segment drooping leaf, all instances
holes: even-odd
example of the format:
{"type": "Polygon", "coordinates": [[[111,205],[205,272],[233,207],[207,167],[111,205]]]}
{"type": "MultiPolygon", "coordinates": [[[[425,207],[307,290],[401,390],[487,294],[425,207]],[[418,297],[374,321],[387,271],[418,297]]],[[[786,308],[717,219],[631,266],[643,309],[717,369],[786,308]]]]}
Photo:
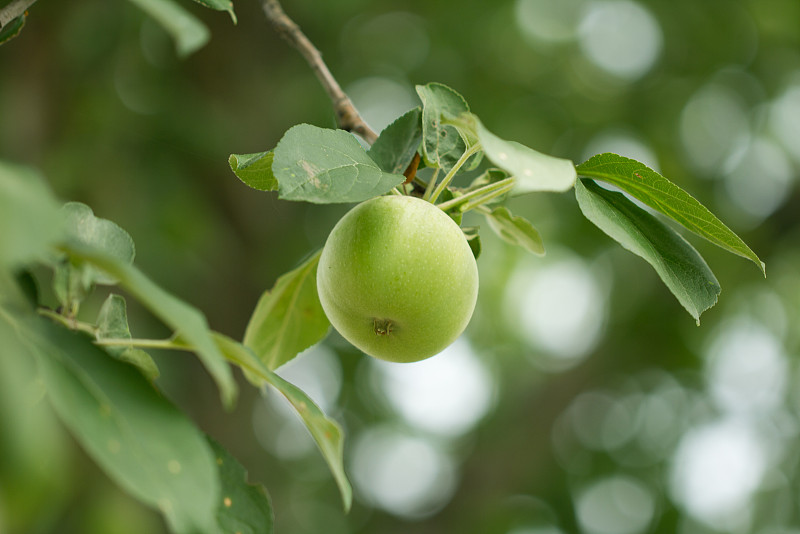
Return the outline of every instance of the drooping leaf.
{"type": "Polygon", "coordinates": [[[477,133],[485,155],[491,162],[515,177],[516,184],[512,194],[520,194],[541,191],[548,191],[561,192],[569,190],[575,182],[577,176],[573,163],[569,160],[543,154],[517,142],[503,140],[486,129],[477,117],[472,115],[477,133]]]}
{"type": "Polygon", "coordinates": [[[273,173],[279,184],[279,197],[286,200],[305,201],[315,203],[339,203],[360,202],[384,194],[405,180],[404,176],[384,172],[369,156],[353,135],[345,131],[320,128],[306,124],[301,124],[288,129],[274,150],[273,173]]]}
{"type": "Polygon", "coordinates": [[[203,435],[182,413],[169,403],[133,368],[109,357],[86,337],[39,320],[35,331],[40,372],[53,407],[67,427],[88,453],[115,482],[139,500],[161,510],[174,533],[217,533],[215,512],[220,490],[213,455],[203,435]]]}
{"type": "Polygon", "coordinates": [[[175,42],[178,55],[182,57],[188,56],[206,44],[210,37],[210,33],[207,27],[197,18],[173,0],[128,0],[143,10],[164,28],[171,36],[175,42]]]}
{"type": "Polygon", "coordinates": [[[28,168],[0,162],[0,268],[17,268],[28,262],[38,259],[48,252],[50,246],[61,239],[63,232],[57,202],[47,185],[40,175],[28,168]]]}
{"type": "Polygon", "coordinates": [[[578,204],[585,217],[628,250],[641,257],[653,266],[659,276],[687,311],[699,322],[700,315],[715,304],[721,289],[717,280],[701,256],[685,239],[620,193],[605,190],[590,180],[578,180],[575,185],[578,204]]]}
{"type": "Polygon", "coordinates": [[[422,131],[421,120],[422,112],[421,108],[417,107],[405,113],[384,129],[368,151],[368,155],[385,172],[393,174],[403,174],[420,147],[420,143],[422,139],[422,131]]]}
{"type": "Polygon", "coordinates": [[[753,261],[765,275],[765,265],[751,249],[731,230],[698,201],[682,189],[658,173],[638,161],[611,153],[602,153],[594,156],[576,168],[581,175],[613,184],[650,207],[673,219],[689,230],[728,251],[753,261]]]}
{"type": "Polygon", "coordinates": [[[349,510],[352,503],[352,489],[344,469],[343,456],[344,435],[339,425],[325,415],[319,407],[300,389],[273,372],[247,347],[221,334],[215,334],[215,339],[220,349],[231,362],[241,367],[249,379],[258,385],[268,384],[283,394],[295,409],[314,439],[330,469],[339,488],[345,510],[349,510]]]}
{"type": "Polygon", "coordinates": [[[0,29],[0,45],[1,45],[17,36],[21,31],[25,24],[27,16],[23,14],[8,23],[0,29]]]}
{"type": "Polygon", "coordinates": [[[270,500],[266,490],[261,484],[251,484],[247,482],[247,473],[242,465],[227,451],[217,443],[209,439],[210,445],[215,455],[221,486],[220,498],[216,514],[221,534],[272,534],[274,521],[270,500]]]}
{"type": "Polygon", "coordinates": [[[482,251],[482,247],[478,227],[462,227],[462,231],[473,254],[474,259],[478,259],[482,251]]]}
{"type": "Polygon", "coordinates": [[[234,24],[237,24],[237,18],[235,14],[234,9],[233,2],[229,0],[193,0],[196,2],[208,8],[213,9],[219,11],[224,11],[228,12],[234,24]]]}
{"type": "Polygon", "coordinates": [[[229,165],[238,178],[247,185],[254,189],[262,191],[277,191],[279,186],[272,170],[274,155],[272,151],[250,154],[231,154],[229,158],[229,165]]]}
{"type": "Polygon", "coordinates": [[[243,342],[245,346],[251,349],[269,369],[273,370],[292,359],[299,353],[324,338],[330,328],[330,324],[320,303],[316,285],[316,272],[321,252],[318,252],[297,268],[281,276],[271,290],[265,292],[260,299],[247,326],[243,342]]]}
{"type": "Polygon", "coordinates": [[[135,267],[80,243],[72,242],[63,247],[65,252],[78,259],[88,262],[115,277],[120,283],[158,318],[175,330],[176,334],[196,348],[196,353],[218,385],[223,403],[227,407],[232,406],[235,400],[237,389],[230,369],[215,344],[205,318],[201,312],[165,291],[149,279],[135,267]]]}
{"type": "Polygon", "coordinates": [[[520,216],[513,215],[506,207],[500,206],[495,208],[489,213],[486,214],[487,221],[496,234],[505,241],[515,246],[519,246],[537,255],[544,255],[545,251],[542,239],[539,233],[528,220],[520,216]]]}
{"type": "MultiPolygon", "coordinates": [[[[98,314],[96,339],[101,340],[115,339],[120,340],[128,340],[132,338],[128,323],[125,298],[119,295],[110,294],[104,302],[98,314]]],[[[120,360],[133,364],[152,382],[159,377],[160,372],[155,362],[149,354],[142,350],[131,346],[108,346],[105,351],[120,360]]]]}
{"type": "MultiPolygon", "coordinates": [[[[423,155],[426,165],[440,168],[446,172],[450,170],[466,151],[468,146],[457,127],[447,123],[448,119],[454,119],[470,111],[466,101],[460,94],[445,85],[437,83],[430,83],[425,85],[417,85],[416,90],[423,104],[422,117],[423,155]]],[[[469,159],[463,169],[473,169],[480,161],[481,157],[479,153],[469,159]]]]}

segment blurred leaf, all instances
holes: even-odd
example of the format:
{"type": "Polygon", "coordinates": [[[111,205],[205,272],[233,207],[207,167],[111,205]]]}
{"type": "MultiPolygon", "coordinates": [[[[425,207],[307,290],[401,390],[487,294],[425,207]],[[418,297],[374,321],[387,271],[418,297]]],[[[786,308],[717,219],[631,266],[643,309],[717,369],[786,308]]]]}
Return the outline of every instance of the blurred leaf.
{"type": "Polygon", "coordinates": [[[573,163],[569,160],[558,158],[543,154],[517,142],[503,140],[487,130],[476,116],[472,115],[483,150],[487,158],[500,168],[506,171],[516,179],[516,184],[512,194],[521,194],[530,192],[545,191],[563,192],[569,190],[576,181],[576,172],[573,163]]]}
{"type": "MultiPolygon", "coordinates": [[[[98,315],[97,325],[98,329],[96,336],[98,340],[111,339],[131,339],[127,316],[125,299],[121,295],[110,294],[104,302],[98,315]]],[[[120,360],[133,364],[152,382],[158,378],[160,373],[156,363],[149,354],[142,350],[131,346],[127,347],[121,346],[106,346],[105,351],[120,360]]]]}
{"type": "Polygon", "coordinates": [[[182,57],[188,56],[206,44],[210,37],[210,32],[202,22],[178,4],[172,0],[128,0],[136,5],[159,23],[172,37],[175,42],[178,55],[182,57]]]}
{"type": "Polygon", "coordinates": [[[208,8],[220,11],[227,11],[229,14],[234,24],[237,24],[237,18],[235,14],[234,9],[233,2],[229,0],[193,0],[196,2],[208,8]]]}
{"type": "Polygon", "coordinates": [[[26,263],[40,258],[49,251],[49,246],[61,239],[63,233],[57,203],[49,188],[41,176],[28,168],[0,162],[0,269],[18,267],[26,263]]]}
{"type": "Polygon", "coordinates": [[[717,280],[701,256],[684,238],[628,199],[623,194],[605,190],[590,180],[578,180],[575,186],[579,206],[585,217],[627,249],[650,263],[670,290],[689,313],[699,322],[700,315],[715,304],[721,289],[717,280]]]}
{"type": "MultiPolygon", "coordinates": [[[[437,83],[416,86],[417,92],[423,104],[422,119],[423,155],[427,166],[441,168],[446,172],[450,170],[467,149],[467,144],[456,127],[451,124],[447,124],[445,119],[456,118],[469,111],[466,101],[460,94],[445,85],[437,83]]],[[[475,154],[462,169],[467,170],[476,166],[480,161],[480,154],[475,154]]]]}
{"type": "Polygon", "coordinates": [[[675,220],[689,230],[728,251],[751,260],[765,273],[765,265],[751,249],[731,230],[698,201],[685,191],[645,165],[635,160],[610,153],[602,153],[594,156],[576,168],[581,175],[608,182],[618,187],[652,208],[675,220]]]}
{"type": "Polygon", "coordinates": [[[515,216],[505,207],[500,206],[493,209],[490,213],[486,213],[487,222],[497,235],[507,242],[515,246],[519,246],[537,255],[544,255],[545,251],[542,239],[539,233],[528,220],[520,216],[515,216]]]}
{"type": "Polygon", "coordinates": [[[183,414],[168,402],[134,369],[110,358],[86,337],[39,320],[35,333],[40,370],[53,406],[65,424],[89,454],[119,485],[141,501],[159,509],[165,516],[172,530],[178,533],[217,533],[215,512],[220,493],[219,482],[213,456],[205,438],[183,414]]]}
{"type": "Polygon", "coordinates": [[[274,153],[271,151],[251,154],[231,154],[229,158],[229,164],[232,170],[242,182],[254,189],[262,191],[274,191],[278,190],[279,185],[273,173],[272,168],[274,153]]]}
{"type": "Polygon", "coordinates": [[[403,174],[408,167],[420,146],[422,135],[421,119],[422,113],[421,108],[417,107],[405,113],[384,129],[368,151],[368,155],[385,172],[393,174],[403,174]]]}
{"type": "Polygon", "coordinates": [[[64,246],[64,250],[73,256],[90,263],[117,278],[123,286],[155,315],[195,348],[197,354],[218,385],[223,403],[227,407],[231,407],[235,401],[237,390],[231,371],[215,344],[205,318],[200,311],[169,294],[151,281],[135,267],[82,244],[74,242],[64,246]]]}
{"type": "Polygon", "coordinates": [[[345,510],[349,510],[352,503],[352,489],[345,473],[343,462],[343,446],[344,438],[342,430],[336,422],[328,418],[316,404],[302,390],[288,382],[266,367],[249,348],[221,334],[214,334],[217,344],[229,360],[242,368],[249,379],[259,385],[264,382],[275,388],[286,397],[298,413],[317,444],[337,483],[342,497],[345,510]]]}
{"type": "Polygon", "coordinates": [[[25,24],[27,16],[23,14],[8,23],[0,29],[0,45],[1,45],[17,36],[21,31],[25,24]]]}
{"type": "Polygon", "coordinates": [[[247,473],[241,464],[227,451],[214,441],[209,439],[210,445],[216,457],[216,461],[221,487],[221,497],[217,510],[217,518],[222,534],[270,534],[274,532],[273,527],[274,519],[269,497],[265,488],[260,484],[247,484],[247,473]]]}
{"type": "Polygon", "coordinates": [[[386,173],[372,160],[352,134],[341,130],[325,129],[306,124],[301,124],[288,129],[275,149],[273,171],[279,183],[279,199],[320,203],[336,203],[359,202],[384,194],[405,180],[405,176],[386,173]]]}
{"type": "Polygon", "coordinates": [[[479,234],[479,227],[462,227],[462,231],[464,234],[468,244],[469,245],[475,259],[477,260],[481,254],[482,248],[481,242],[479,234]]]}
{"type": "Polygon", "coordinates": [[[316,285],[316,274],[321,250],[297,268],[281,276],[277,281],[273,289],[265,292],[260,299],[247,326],[243,343],[255,353],[259,358],[272,371],[292,359],[299,353],[324,338],[331,326],[320,303],[316,285]]]}

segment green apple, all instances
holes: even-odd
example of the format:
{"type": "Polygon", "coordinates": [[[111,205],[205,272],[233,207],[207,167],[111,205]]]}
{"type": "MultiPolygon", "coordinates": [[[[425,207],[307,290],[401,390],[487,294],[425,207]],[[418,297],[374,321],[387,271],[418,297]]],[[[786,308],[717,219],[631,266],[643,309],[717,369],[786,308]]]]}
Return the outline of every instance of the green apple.
{"type": "Polygon", "coordinates": [[[459,226],[439,208],[419,198],[395,195],[373,198],[354,207],[333,228],[322,251],[317,273],[317,286],[322,307],[336,330],[355,346],[373,357],[394,362],[413,362],[435,355],[452,343],[464,330],[474,310],[478,291],[478,274],[475,259],[459,226]]]}

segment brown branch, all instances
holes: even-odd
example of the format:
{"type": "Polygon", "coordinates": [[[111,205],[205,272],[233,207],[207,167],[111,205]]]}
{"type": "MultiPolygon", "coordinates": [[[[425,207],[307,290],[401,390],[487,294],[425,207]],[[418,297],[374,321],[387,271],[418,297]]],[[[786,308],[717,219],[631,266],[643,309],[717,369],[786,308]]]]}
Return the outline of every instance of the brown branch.
{"type": "Polygon", "coordinates": [[[25,14],[27,10],[36,0],[13,0],[4,7],[0,9],[0,29],[4,27],[9,23],[20,16],[25,14]]]}
{"type": "Polygon", "coordinates": [[[325,64],[319,51],[305,35],[294,21],[286,15],[278,0],[262,0],[262,6],[268,19],[272,24],[277,33],[299,51],[312,69],[333,103],[337,119],[337,123],[341,129],[352,132],[357,134],[370,144],[374,143],[378,136],[366,123],[358,112],[350,99],[344,92],[325,64]]]}

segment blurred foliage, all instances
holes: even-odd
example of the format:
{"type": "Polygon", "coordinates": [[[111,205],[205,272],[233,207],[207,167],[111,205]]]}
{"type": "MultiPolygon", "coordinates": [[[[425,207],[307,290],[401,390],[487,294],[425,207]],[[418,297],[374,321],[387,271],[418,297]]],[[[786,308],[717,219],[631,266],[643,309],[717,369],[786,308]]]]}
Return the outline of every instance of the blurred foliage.
{"type": "MultiPolygon", "coordinates": [[[[335,484],[314,449],[304,449],[280,407],[244,390],[234,412],[223,411],[211,380],[196,361],[178,354],[154,353],[163,390],[270,490],[279,533],[377,532],[539,534],[558,532],[787,532],[800,526],[797,498],[800,399],[794,390],[800,334],[800,197],[797,186],[800,128],[800,4],[795,0],[566,1],[524,0],[493,2],[354,0],[327,2],[296,0],[284,6],[320,49],[334,74],[377,129],[417,104],[413,85],[437,80],[459,90],[493,133],[579,163],[595,152],[614,150],[649,163],[721,216],[768,265],[766,282],[751,264],[694,239],[725,290],[698,328],[643,261],[621,250],[580,216],[571,193],[514,198],[509,208],[532,221],[544,239],[546,258],[528,257],[483,231],[480,305],[466,335],[494,383],[490,411],[477,426],[446,438],[412,424],[377,378],[376,366],[334,335],[308,364],[342,381],[326,408],[347,430],[346,455],[354,470],[369,451],[365,440],[376,427],[420,440],[406,445],[443,453],[439,497],[407,513],[388,507],[356,481],[356,503],[348,516],[341,512],[335,484]],[[610,12],[624,16],[609,38],[597,24],[610,12]],[[597,38],[622,47],[604,49],[593,45],[597,38]]],[[[246,187],[229,171],[228,156],[269,150],[294,123],[334,126],[330,104],[304,61],[273,34],[256,2],[236,3],[237,27],[227,15],[184,4],[212,30],[208,45],[182,60],[166,32],[130,3],[89,0],[78,3],[38,2],[19,37],[0,47],[0,159],[38,168],[62,199],[83,202],[129,231],[137,244],[137,265],[165,288],[203,310],[213,328],[239,340],[262,292],[319,246],[347,207],[284,202],[246,187]]],[[[4,421],[0,450],[0,468],[0,530],[7,532],[75,533],[158,532],[162,520],[112,486],[43,410],[26,431],[42,436],[41,451],[20,451],[4,421]],[[25,479],[21,467],[46,457],[54,466],[25,479]]],[[[127,311],[134,337],[156,337],[167,334],[146,311],[132,303],[127,311]]],[[[41,290],[55,307],[46,273],[36,272],[41,290]]],[[[100,294],[81,311],[95,317],[106,295],[100,294]]]]}

